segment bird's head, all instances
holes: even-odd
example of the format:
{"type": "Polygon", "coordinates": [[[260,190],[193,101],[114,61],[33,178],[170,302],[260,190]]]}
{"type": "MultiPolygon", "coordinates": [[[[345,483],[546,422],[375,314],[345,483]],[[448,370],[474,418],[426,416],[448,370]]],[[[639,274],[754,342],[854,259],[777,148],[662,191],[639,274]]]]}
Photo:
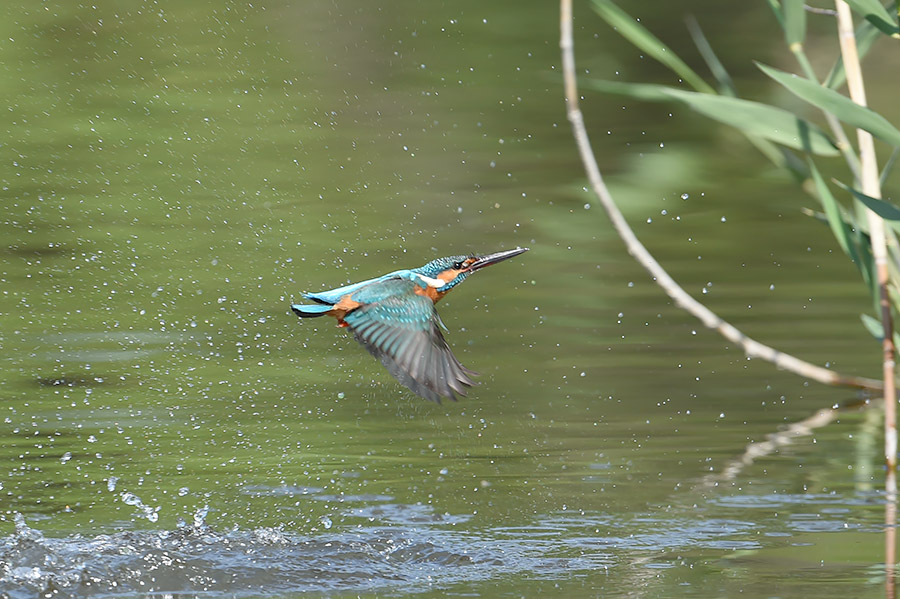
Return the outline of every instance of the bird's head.
{"type": "Polygon", "coordinates": [[[437,293],[445,293],[463,281],[471,274],[477,270],[497,263],[525,252],[529,248],[517,248],[512,250],[508,250],[485,255],[465,255],[453,256],[436,259],[421,267],[412,270],[416,273],[439,280],[444,281],[444,286],[437,288],[437,293]]]}

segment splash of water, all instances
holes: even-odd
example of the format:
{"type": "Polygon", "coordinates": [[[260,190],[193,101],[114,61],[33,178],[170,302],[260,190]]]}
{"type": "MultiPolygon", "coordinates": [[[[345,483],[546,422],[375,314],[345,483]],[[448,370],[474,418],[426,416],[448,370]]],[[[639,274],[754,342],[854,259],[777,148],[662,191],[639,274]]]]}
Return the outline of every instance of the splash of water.
{"type": "Polygon", "coordinates": [[[120,494],[121,499],[125,504],[133,506],[138,509],[138,513],[151,522],[157,522],[159,517],[158,513],[160,509],[159,507],[154,508],[144,504],[140,497],[133,493],[125,491],[120,494]]]}

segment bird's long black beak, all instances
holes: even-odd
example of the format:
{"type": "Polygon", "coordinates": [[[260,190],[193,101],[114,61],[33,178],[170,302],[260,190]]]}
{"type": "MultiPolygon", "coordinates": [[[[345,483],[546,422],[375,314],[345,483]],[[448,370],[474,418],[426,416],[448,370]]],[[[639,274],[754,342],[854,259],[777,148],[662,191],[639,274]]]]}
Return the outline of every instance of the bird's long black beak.
{"type": "Polygon", "coordinates": [[[475,271],[484,267],[495,264],[528,251],[529,248],[519,248],[503,251],[477,257],[476,261],[471,264],[468,268],[469,271],[475,271]]]}

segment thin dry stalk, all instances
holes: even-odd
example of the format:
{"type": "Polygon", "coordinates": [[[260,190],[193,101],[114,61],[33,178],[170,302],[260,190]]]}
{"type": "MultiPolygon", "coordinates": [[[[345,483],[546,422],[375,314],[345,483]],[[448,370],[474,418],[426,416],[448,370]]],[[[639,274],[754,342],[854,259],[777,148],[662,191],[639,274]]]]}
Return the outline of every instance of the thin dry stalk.
{"type": "MultiPolygon", "coordinates": [[[[871,210],[866,210],[878,285],[883,331],[883,360],[885,423],[885,457],[889,472],[896,472],[897,454],[896,396],[894,373],[895,365],[895,349],[893,341],[893,326],[889,293],[889,270],[884,221],[871,210]]],[[[851,99],[861,106],[867,106],[866,96],[854,31],[851,9],[844,0],[836,0],[838,32],[843,62],[847,76],[847,84],[851,99]]],[[[881,198],[881,188],[873,138],[869,132],[857,128],[860,159],[861,179],[860,183],[863,193],[876,198],[881,198]]],[[[891,488],[887,492],[892,500],[896,494],[896,481],[891,488]]],[[[892,475],[888,480],[895,481],[892,475]]]]}
{"type": "MultiPolygon", "coordinates": [[[[885,483],[887,498],[885,509],[885,594],[888,599],[896,598],[895,570],[896,552],[897,441],[895,371],[895,348],[893,342],[893,326],[890,302],[888,292],[889,272],[884,221],[871,210],[867,210],[867,217],[879,291],[879,298],[883,331],[883,359],[885,426],[885,455],[887,474],[885,483]]],[[[866,106],[867,102],[850,7],[844,0],[836,0],[838,32],[842,56],[847,76],[847,84],[851,99],[861,106],[866,106]]],[[[861,129],[857,129],[860,158],[860,183],[863,193],[876,198],[881,198],[881,189],[873,138],[871,134],[861,129]]]]}
{"type": "MultiPolygon", "coordinates": [[[[887,501],[885,505],[885,591],[886,599],[896,599],[896,574],[895,570],[896,558],[896,541],[897,529],[896,525],[897,505],[895,501],[887,501]]],[[[888,476],[895,476],[894,472],[888,476]]]]}
{"type": "Polygon", "coordinates": [[[593,190],[629,252],[650,274],[656,283],[681,307],[696,317],[706,326],[717,331],[728,340],[741,346],[749,358],[758,357],[773,363],[778,367],[829,385],[839,385],[880,391],[883,387],[881,381],[863,377],[845,376],[802,360],[754,340],[718,316],[691,296],[673,280],[640,242],[617,207],[603,180],[593,153],[580,108],[575,72],[574,45],[572,34],[572,0],[561,0],[561,13],[560,17],[561,37],[560,42],[568,118],[572,126],[575,139],[585,170],[593,190]]]}
{"type": "MultiPolygon", "coordinates": [[[[867,214],[878,283],[883,331],[883,365],[885,389],[886,460],[890,471],[896,470],[897,458],[896,401],[894,376],[895,360],[895,348],[893,342],[893,325],[888,292],[889,274],[884,221],[870,209],[867,214]]],[[[851,98],[859,105],[866,106],[867,102],[854,32],[851,10],[844,0],[838,0],[836,4],[840,44],[847,77],[847,83],[851,98]]],[[[873,137],[866,131],[858,128],[857,133],[860,152],[861,172],[861,185],[863,193],[878,198],[882,197],[873,137]]],[[[897,493],[895,487],[890,494],[897,493]]]]}

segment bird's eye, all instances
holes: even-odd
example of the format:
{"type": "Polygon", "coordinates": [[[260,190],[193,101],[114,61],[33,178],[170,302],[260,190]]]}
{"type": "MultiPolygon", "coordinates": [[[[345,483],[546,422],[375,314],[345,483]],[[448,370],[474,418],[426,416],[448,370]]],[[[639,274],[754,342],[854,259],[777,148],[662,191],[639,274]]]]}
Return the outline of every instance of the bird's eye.
{"type": "Polygon", "coordinates": [[[453,269],[456,270],[461,270],[464,268],[464,264],[462,261],[458,261],[453,264],[453,269]]]}

